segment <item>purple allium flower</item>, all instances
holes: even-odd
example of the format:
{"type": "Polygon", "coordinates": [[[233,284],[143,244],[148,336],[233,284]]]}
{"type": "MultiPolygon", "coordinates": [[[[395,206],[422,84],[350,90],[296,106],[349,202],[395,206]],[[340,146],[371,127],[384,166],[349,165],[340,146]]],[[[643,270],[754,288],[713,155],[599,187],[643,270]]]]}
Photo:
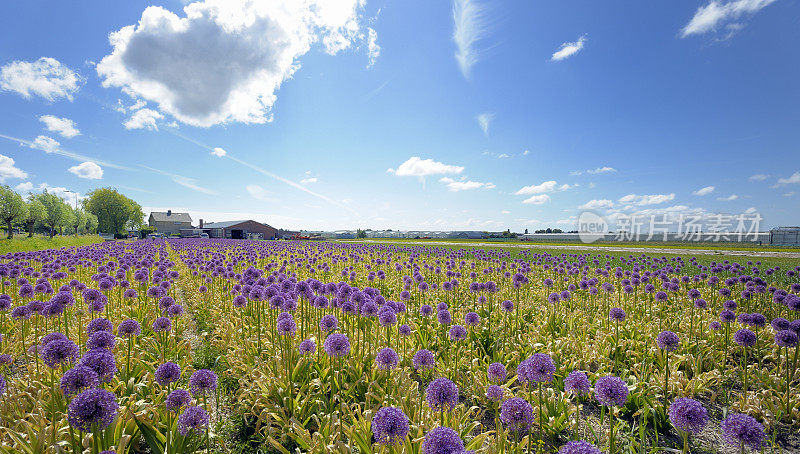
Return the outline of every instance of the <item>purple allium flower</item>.
{"type": "Polygon", "coordinates": [[[292,316],[289,313],[285,312],[281,314],[287,314],[287,316],[278,319],[276,327],[278,335],[293,337],[296,332],[297,327],[295,322],[292,316]]]}
{"type": "Polygon", "coordinates": [[[409,336],[411,333],[411,329],[408,325],[404,324],[398,327],[398,331],[399,335],[404,336],[409,336]]]}
{"type": "Polygon", "coordinates": [[[117,332],[120,337],[135,337],[141,335],[141,327],[139,323],[135,320],[131,319],[126,319],[119,323],[117,328],[117,332]]]}
{"type": "Polygon", "coordinates": [[[723,307],[725,310],[734,311],[738,306],[738,305],[735,301],[731,300],[728,300],[723,303],[723,307]]]}
{"type": "Polygon", "coordinates": [[[195,397],[206,394],[211,394],[217,387],[217,375],[213,372],[207,369],[201,369],[196,371],[191,375],[189,383],[192,393],[195,397]]]}
{"type": "Polygon", "coordinates": [[[178,432],[185,437],[195,432],[202,432],[202,429],[208,426],[209,416],[205,410],[198,406],[192,406],[185,409],[178,419],[178,432]]]}
{"type": "Polygon", "coordinates": [[[116,338],[113,333],[106,331],[99,331],[92,334],[87,341],[86,346],[88,350],[99,348],[103,348],[109,350],[113,350],[116,344],[116,338]]]}
{"type": "Polygon", "coordinates": [[[82,392],[70,402],[68,410],[68,419],[70,424],[75,427],[84,432],[88,432],[94,429],[100,430],[104,429],[113,422],[117,415],[118,405],[114,394],[106,390],[97,388],[91,388],[82,392]]]}
{"type": "Polygon", "coordinates": [[[316,346],[315,342],[311,339],[306,339],[301,342],[298,347],[298,350],[301,355],[313,354],[316,350],[316,346]]]}
{"type": "Polygon", "coordinates": [[[192,400],[191,396],[189,392],[183,389],[176,389],[170,393],[167,397],[165,401],[165,407],[170,411],[176,411],[185,406],[189,405],[192,400]]]}
{"type": "Polygon", "coordinates": [[[449,336],[452,341],[461,341],[465,339],[467,335],[467,331],[465,327],[461,325],[452,325],[449,331],[449,336]]]}
{"type": "Polygon", "coordinates": [[[104,318],[97,318],[92,320],[87,324],[86,329],[87,336],[91,336],[94,332],[103,331],[113,332],[113,323],[108,320],[104,318]]]}
{"type": "Polygon", "coordinates": [[[172,362],[167,362],[160,365],[156,370],[154,374],[156,382],[162,386],[166,386],[170,383],[176,382],[180,379],[181,371],[180,367],[176,364],[172,362]]]}
{"type": "Polygon", "coordinates": [[[174,318],[179,317],[184,314],[184,310],[182,306],[178,304],[174,304],[172,305],[164,311],[170,318],[174,318]]]}
{"type": "Polygon", "coordinates": [[[18,306],[13,309],[11,313],[11,317],[16,320],[26,320],[30,318],[32,314],[31,309],[27,306],[18,306]]]}
{"type": "Polygon", "coordinates": [[[677,398],[670,406],[668,411],[670,420],[674,427],[686,433],[697,434],[705,427],[709,419],[707,411],[700,402],[689,398],[677,398]]]}
{"type": "Polygon", "coordinates": [[[242,308],[246,307],[247,303],[247,298],[242,295],[236,295],[238,296],[234,297],[232,302],[233,306],[238,308],[242,308]]]}
{"type": "Polygon", "coordinates": [[[0,366],[7,366],[13,363],[13,359],[10,354],[0,354],[0,366]]]}
{"type": "Polygon", "coordinates": [[[69,340],[63,333],[58,332],[54,332],[46,335],[41,338],[40,343],[40,348],[43,348],[51,342],[58,340],[69,340]]]}
{"type": "Polygon", "coordinates": [[[394,310],[385,306],[384,305],[384,309],[381,310],[378,315],[378,320],[381,325],[385,327],[395,325],[397,322],[397,317],[394,310]]]}
{"type": "Polygon", "coordinates": [[[724,323],[731,323],[736,320],[736,315],[733,311],[729,310],[725,310],[721,311],[719,317],[720,317],[720,321],[724,323]]]}
{"type": "Polygon", "coordinates": [[[616,307],[610,309],[609,313],[609,317],[611,321],[619,322],[624,321],[626,318],[626,314],[624,310],[620,308],[616,307]]]}
{"type": "Polygon", "coordinates": [[[550,356],[543,353],[536,353],[530,358],[522,362],[518,368],[517,374],[520,381],[527,382],[547,383],[552,381],[556,368],[550,356]]]}
{"type": "Polygon", "coordinates": [[[169,318],[165,317],[159,317],[155,319],[152,325],[152,330],[155,332],[165,332],[171,330],[171,322],[169,318]]]}
{"type": "Polygon", "coordinates": [[[565,392],[573,394],[577,396],[583,394],[588,396],[590,389],[590,383],[585,373],[580,371],[572,371],[564,380],[565,392]]]}
{"type": "Polygon", "coordinates": [[[791,323],[786,319],[781,317],[777,317],[771,321],[771,326],[777,331],[786,330],[790,329],[791,323]]]}
{"type": "Polygon", "coordinates": [[[505,300],[501,302],[501,309],[506,312],[510,312],[513,311],[514,307],[514,303],[509,300],[505,300]]]}
{"type": "Polygon", "coordinates": [[[741,346],[746,347],[755,345],[757,338],[756,334],[748,329],[744,328],[737,331],[734,335],[734,341],[741,346]]]}
{"type": "Polygon", "coordinates": [[[528,402],[521,398],[513,397],[503,402],[501,409],[500,418],[506,428],[512,432],[520,435],[528,432],[534,420],[532,407],[528,402]]]}
{"type": "Polygon", "coordinates": [[[375,364],[380,369],[386,370],[390,370],[396,368],[399,362],[399,358],[397,353],[391,348],[386,347],[380,350],[376,355],[375,364]]]}
{"type": "Polygon", "coordinates": [[[116,372],[117,368],[113,354],[108,350],[100,348],[86,351],[79,361],[79,365],[86,366],[95,371],[100,379],[106,382],[110,381],[116,372]]]}
{"type": "Polygon", "coordinates": [[[422,447],[422,454],[464,454],[464,445],[458,433],[448,427],[440,427],[435,428],[426,434],[422,447]]]}
{"type": "Polygon", "coordinates": [[[705,309],[707,306],[707,302],[703,299],[698,299],[694,301],[694,303],[695,307],[699,309],[705,309]]]}
{"type": "Polygon", "coordinates": [[[767,437],[763,427],[760,423],[753,418],[745,414],[733,413],[728,416],[721,424],[724,439],[729,443],[739,446],[746,446],[753,450],[758,451],[766,444],[767,437]]]}
{"type": "Polygon", "coordinates": [[[776,344],[780,347],[794,347],[798,342],[798,335],[794,331],[790,330],[782,330],[775,333],[774,339],[776,344]]]}
{"type": "Polygon", "coordinates": [[[498,402],[502,400],[504,396],[505,392],[500,386],[496,385],[488,385],[486,393],[487,398],[493,401],[498,402]]]}
{"type": "Polygon", "coordinates": [[[750,314],[744,313],[742,313],[738,315],[737,320],[740,324],[745,325],[750,325],[752,321],[752,318],[750,314]]]}
{"type": "Polygon", "coordinates": [[[455,383],[446,378],[441,377],[434,380],[429,384],[426,390],[426,400],[431,409],[435,411],[451,411],[458,403],[459,390],[455,383]]]}
{"type": "Polygon", "coordinates": [[[568,442],[559,449],[558,454],[602,454],[602,451],[589,442],[576,440],[568,442]]]}
{"type": "Polygon", "coordinates": [[[423,349],[416,352],[412,360],[413,366],[418,370],[427,370],[432,369],[435,365],[435,358],[434,353],[428,350],[423,349]]]}
{"type": "Polygon", "coordinates": [[[766,324],[767,321],[765,316],[763,314],[757,313],[752,313],[754,314],[750,314],[750,325],[756,328],[762,328],[767,325],[766,324]]]}
{"type": "Polygon", "coordinates": [[[65,396],[70,397],[77,394],[86,389],[99,386],[100,382],[97,373],[89,367],[78,365],[66,371],[62,376],[60,383],[60,388],[65,396]]]}
{"type": "Polygon", "coordinates": [[[428,317],[432,315],[433,309],[431,306],[426,304],[427,305],[422,305],[420,308],[420,314],[425,317],[428,317]]]}
{"type": "Polygon", "coordinates": [[[334,333],[327,336],[323,346],[327,354],[332,357],[338,357],[349,356],[351,347],[349,339],[346,335],[339,333],[334,333]]]}
{"type": "Polygon", "coordinates": [[[599,378],[595,385],[595,394],[598,400],[602,405],[623,407],[626,403],[629,391],[625,382],[618,377],[609,375],[599,378]]]}
{"type": "Polygon", "coordinates": [[[445,325],[449,325],[452,321],[451,315],[449,311],[446,309],[442,309],[444,310],[440,310],[437,314],[437,319],[440,324],[445,325]]]}
{"type": "Polygon", "coordinates": [[[320,329],[324,332],[330,332],[335,330],[338,326],[338,319],[333,315],[328,314],[323,316],[319,323],[320,329]]]}
{"type": "Polygon", "coordinates": [[[472,327],[477,326],[480,324],[480,317],[477,313],[473,312],[469,312],[465,315],[464,320],[465,324],[472,327]]]}
{"type": "Polygon", "coordinates": [[[393,407],[384,407],[377,411],[372,421],[372,432],[377,442],[381,444],[390,445],[401,443],[406,437],[410,429],[408,418],[401,409],[393,407]]]}
{"type": "Polygon", "coordinates": [[[657,337],[657,344],[660,349],[667,351],[673,351],[677,350],[680,344],[680,340],[676,333],[669,331],[662,331],[657,337]]]}
{"type": "Polygon", "coordinates": [[[713,321],[709,323],[709,328],[715,331],[717,331],[721,329],[721,325],[720,323],[716,321],[713,321]]]}
{"type": "Polygon", "coordinates": [[[487,369],[487,375],[490,380],[496,383],[500,383],[505,381],[507,377],[507,370],[504,365],[498,362],[490,364],[487,369]]]}

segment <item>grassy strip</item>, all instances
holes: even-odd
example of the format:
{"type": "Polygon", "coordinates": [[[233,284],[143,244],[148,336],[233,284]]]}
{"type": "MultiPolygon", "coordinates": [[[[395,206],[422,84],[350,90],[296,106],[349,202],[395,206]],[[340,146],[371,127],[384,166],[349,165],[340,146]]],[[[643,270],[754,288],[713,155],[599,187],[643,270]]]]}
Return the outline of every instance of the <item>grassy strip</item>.
{"type": "Polygon", "coordinates": [[[56,236],[49,238],[46,236],[36,235],[32,237],[18,235],[10,240],[6,238],[0,239],[0,254],[48,249],[73,246],[84,246],[97,243],[104,241],[100,236],[96,235],[66,236],[56,236]]]}

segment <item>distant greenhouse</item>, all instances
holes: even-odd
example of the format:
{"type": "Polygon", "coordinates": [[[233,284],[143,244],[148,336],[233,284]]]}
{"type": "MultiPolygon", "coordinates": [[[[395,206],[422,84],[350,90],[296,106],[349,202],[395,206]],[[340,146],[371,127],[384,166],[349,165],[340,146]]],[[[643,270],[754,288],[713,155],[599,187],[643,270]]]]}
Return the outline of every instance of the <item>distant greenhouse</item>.
{"type": "Polygon", "coordinates": [[[796,246],[800,245],[800,227],[796,226],[789,226],[785,227],[777,227],[770,230],[770,245],[792,246],[796,246]]]}

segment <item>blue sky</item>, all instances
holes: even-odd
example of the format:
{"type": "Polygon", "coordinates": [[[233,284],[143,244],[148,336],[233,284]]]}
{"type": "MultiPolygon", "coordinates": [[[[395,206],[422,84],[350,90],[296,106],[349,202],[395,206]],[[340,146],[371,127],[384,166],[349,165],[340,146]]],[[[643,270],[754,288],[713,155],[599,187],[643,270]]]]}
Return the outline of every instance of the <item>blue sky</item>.
{"type": "Polygon", "coordinates": [[[762,228],[798,223],[800,90],[800,6],[796,0],[758,0],[655,2],[390,1],[332,0],[241,2],[232,0],[123,2],[85,1],[78,10],[69,2],[31,1],[14,3],[0,19],[0,180],[24,193],[50,188],[68,199],[101,186],[114,186],[149,210],[188,210],[195,220],[258,219],[278,227],[317,229],[354,228],[516,230],[556,227],[572,231],[576,216],[588,208],[614,219],[633,212],[663,215],[759,212],[764,219],[762,228]]]}

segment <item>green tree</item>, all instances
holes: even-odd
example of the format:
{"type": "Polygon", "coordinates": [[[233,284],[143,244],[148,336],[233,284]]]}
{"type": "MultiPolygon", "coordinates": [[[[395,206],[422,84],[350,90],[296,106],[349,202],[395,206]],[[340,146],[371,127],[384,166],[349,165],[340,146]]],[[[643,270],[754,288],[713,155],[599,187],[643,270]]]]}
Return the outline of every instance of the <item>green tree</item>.
{"type": "Polygon", "coordinates": [[[72,208],[73,219],[71,225],[74,229],[74,234],[78,235],[79,231],[85,228],[87,221],[86,213],[82,209],[78,209],[72,208]]]}
{"type": "Polygon", "coordinates": [[[31,196],[27,205],[27,211],[28,213],[25,219],[25,223],[27,227],[29,237],[33,236],[35,224],[44,221],[47,215],[46,207],[38,200],[31,196]]]}
{"type": "Polygon", "coordinates": [[[85,214],[86,218],[86,222],[85,227],[86,230],[91,233],[95,233],[98,226],[98,219],[94,214],[87,212],[85,214]]]}
{"type": "Polygon", "coordinates": [[[88,194],[88,198],[84,200],[83,204],[86,211],[96,216],[98,223],[98,230],[102,232],[114,234],[119,233],[123,233],[126,226],[131,226],[135,227],[142,224],[144,216],[140,205],[134,201],[121,194],[115,189],[109,187],[97,189],[88,194]]]}
{"type": "Polygon", "coordinates": [[[49,236],[52,238],[55,234],[56,228],[62,226],[65,219],[65,214],[69,208],[60,197],[49,193],[46,190],[34,197],[45,207],[46,213],[46,218],[42,221],[49,229],[49,236]]]}
{"type": "Polygon", "coordinates": [[[368,237],[366,231],[361,229],[357,229],[356,236],[356,238],[360,238],[359,239],[368,237]]]}
{"type": "Polygon", "coordinates": [[[27,209],[26,204],[22,196],[6,185],[0,187],[0,218],[6,225],[9,239],[13,238],[13,232],[12,223],[23,221],[27,216],[27,209]]]}

